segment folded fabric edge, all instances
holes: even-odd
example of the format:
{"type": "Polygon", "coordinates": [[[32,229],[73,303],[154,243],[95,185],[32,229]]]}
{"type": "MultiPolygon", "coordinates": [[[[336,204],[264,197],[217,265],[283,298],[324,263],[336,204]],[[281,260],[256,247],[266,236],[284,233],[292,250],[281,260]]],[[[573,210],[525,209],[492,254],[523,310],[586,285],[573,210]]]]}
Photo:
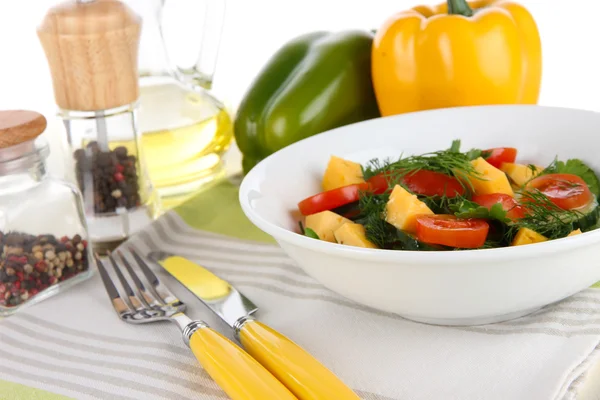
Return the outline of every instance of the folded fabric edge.
{"type": "Polygon", "coordinates": [[[591,353],[578,365],[569,373],[564,385],[559,392],[555,400],[575,400],[579,397],[580,391],[585,384],[586,384],[589,377],[590,370],[600,359],[600,343],[598,343],[591,353]]]}

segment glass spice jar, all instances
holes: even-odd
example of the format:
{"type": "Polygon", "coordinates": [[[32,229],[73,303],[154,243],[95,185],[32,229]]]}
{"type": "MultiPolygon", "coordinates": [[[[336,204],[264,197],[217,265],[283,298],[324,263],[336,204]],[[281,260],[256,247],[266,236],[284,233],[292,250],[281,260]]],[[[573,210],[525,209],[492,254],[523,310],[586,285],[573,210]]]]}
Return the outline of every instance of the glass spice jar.
{"type": "Polygon", "coordinates": [[[77,185],[83,196],[85,213],[92,242],[98,246],[107,247],[124,240],[147,225],[156,214],[158,200],[155,196],[139,151],[138,142],[138,133],[135,120],[137,111],[136,106],[131,105],[103,111],[88,112],[61,110],[59,114],[65,125],[72,159],[69,164],[73,172],[69,175],[77,185]]]}
{"type": "Polygon", "coordinates": [[[46,128],[46,120],[44,116],[35,112],[19,110],[15,111],[0,111],[0,316],[8,316],[22,307],[40,301],[90,277],[92,273],[90,265],[92,251],[88,236],[81,194],[73,184],[47,176],[45,161],[49,153],[48,145],[42,137],[38,137],[46,128]]]}

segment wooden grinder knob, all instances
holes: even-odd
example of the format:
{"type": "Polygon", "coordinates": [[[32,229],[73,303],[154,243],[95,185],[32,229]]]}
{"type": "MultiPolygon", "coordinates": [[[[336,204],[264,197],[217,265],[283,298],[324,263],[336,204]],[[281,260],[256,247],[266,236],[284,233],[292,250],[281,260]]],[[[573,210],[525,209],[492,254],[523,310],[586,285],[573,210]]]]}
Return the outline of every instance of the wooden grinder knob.
{"type": "Polygon", "coordinates": [[[48,11],[38,29],[37,33],[47,58],[52,77],[56,103],[61,109],[79,111],[90,111],[105,110],[130,104],[136,101],[139,95],[137,60],[141,28],[141,19],[128,6],[117,0],[76,1],[72,0],[58,5],[48,11]]]}
{"type": "Polygon", "coordinates": [[[33,111],[23,110],[9,110],[5,111],[0,111],[0,148],[5,148],[17,145],[34,139],[45,131],[47,124],[46,118],[41,114],[33,111]]]}

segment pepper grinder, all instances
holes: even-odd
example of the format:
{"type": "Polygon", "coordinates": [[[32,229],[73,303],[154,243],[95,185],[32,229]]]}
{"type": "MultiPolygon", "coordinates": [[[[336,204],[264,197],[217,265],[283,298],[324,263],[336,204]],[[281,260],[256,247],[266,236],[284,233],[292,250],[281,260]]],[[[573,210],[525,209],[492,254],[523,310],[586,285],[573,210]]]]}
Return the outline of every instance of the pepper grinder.
{"type": "Polygon", "coordinates": [[[116,0],[66,1],[50,9],[36,31],[48,61],[53,83],[54,95],[64,125],[71,154],[72,179],[82,192],[90,238],[96,246],[112,248],[151,222],[159,208],[143,160],[137,123],[139,89],[137,70],[138,49],[141,29],[141,19],[123,2],[116,0]]]}

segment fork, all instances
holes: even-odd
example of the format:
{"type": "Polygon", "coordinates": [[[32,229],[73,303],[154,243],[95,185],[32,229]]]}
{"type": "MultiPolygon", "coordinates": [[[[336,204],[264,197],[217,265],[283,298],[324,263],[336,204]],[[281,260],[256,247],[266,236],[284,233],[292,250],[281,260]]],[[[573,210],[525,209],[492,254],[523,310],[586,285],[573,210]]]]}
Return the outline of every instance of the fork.
{"type": "Polygon", "coordinates": [[[96,253],[95,258],[97,266],[108,295],[117,314],[121,320],[133,324],[150,323],[160,321],[172,321],[179,327],[184,340],[200,363],[211,377],[232,400],[298,399],[267,370],[247,353],[228,339],[208,326],[204,321],[190,319],[184,312],[186,307],[157,277],[142,258],[135,257],[136,263],[150,285],[148,291],[130,263],[120,250],[116,250],[120,260],[120,264],[110,252],[107,256],[126,296],[120,295],[103,262],[96,253]],[[122,271],[125,268],[136,288],[137,294],[133,291],[122,271]]]}

